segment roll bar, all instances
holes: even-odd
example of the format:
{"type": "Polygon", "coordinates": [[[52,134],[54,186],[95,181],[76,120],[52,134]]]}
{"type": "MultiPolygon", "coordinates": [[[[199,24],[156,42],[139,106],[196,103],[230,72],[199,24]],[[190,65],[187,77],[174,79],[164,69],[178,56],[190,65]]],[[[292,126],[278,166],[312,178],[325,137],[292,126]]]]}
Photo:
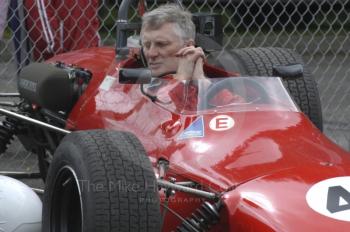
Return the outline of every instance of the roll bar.
{"type": "Polygon", "coordinates": [[[130,23],[128,19],[128,12],[131,4],[138,1],[139,0],[123,0],[118,11],[118,16],[116,26],[116,51],[117,57],[118,57],[122,58],[128,54],[127,41],[127,31],[131,30],[135,30],[139,28],[140,28],[140,23],[130,23]]]}

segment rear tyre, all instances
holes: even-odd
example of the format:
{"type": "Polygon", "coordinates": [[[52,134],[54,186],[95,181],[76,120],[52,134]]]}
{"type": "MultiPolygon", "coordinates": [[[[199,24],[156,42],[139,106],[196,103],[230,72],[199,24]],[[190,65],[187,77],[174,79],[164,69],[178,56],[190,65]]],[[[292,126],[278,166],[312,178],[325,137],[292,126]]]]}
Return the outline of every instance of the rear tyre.
{"type": "Polygon", "coordinates": [[[251,48],[235,49],[231,51],[231,54],[238,63],[239,70],[242,75],[257,76],[272,76],[272,65],[285,65],[298,63],[304,65],[304,70],[303,77],[296,79],[283,80],[286,87],[292,96],[294,100],[304,114],[307,115],[314,125],[322,131],[323,129],[322,110],[317,85],[310,72],[304,64],[300,56],[290,49],[270,47],[272,48],[251,48]]]}
{"type": "Polygon", "coordinates": [[[99,130],[73,132],[65,137],[55,152],[53,160],[50,166],[46,182],[43,206],[43,231],[67,231],[77,232],[82,231],[87,232],[120,231],[124,232],[137,231],[160,231],[160,205],[155,176],[149,160],[142,146],[136,137],[131,134],[122,132],[99,130]]]}

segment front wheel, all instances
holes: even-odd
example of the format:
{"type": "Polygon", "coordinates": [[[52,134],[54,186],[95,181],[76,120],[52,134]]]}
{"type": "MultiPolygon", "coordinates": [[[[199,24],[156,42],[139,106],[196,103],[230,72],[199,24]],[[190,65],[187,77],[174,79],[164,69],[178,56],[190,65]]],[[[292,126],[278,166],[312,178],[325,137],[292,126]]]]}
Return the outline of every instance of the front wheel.
{"type": "Polygon", "coordinates": [[[91,232],[98,231],[122,231],[126,232],[135,231],[160,231],[160,205],[155,176],[150,162],[142,146],[136,137],[128,133],[102,130],[73,132],[65,137],[55,152],[53,160],[50,166],[46,182],[43,206],[43,231],[91,232]]]}

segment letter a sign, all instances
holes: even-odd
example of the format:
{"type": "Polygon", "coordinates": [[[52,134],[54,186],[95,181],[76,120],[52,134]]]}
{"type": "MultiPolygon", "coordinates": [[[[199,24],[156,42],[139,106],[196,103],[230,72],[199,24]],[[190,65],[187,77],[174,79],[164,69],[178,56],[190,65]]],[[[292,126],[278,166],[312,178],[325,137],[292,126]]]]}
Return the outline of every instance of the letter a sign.
{"type": "Polygon", "coordinates": [[[332,213],[338,212],[350,209],[350,192],[345,189],[341,186],[331,186],[333,187],[329,187],[328,191],[327,202],[327,209],[332,213]]]}
{"type": "Polygon", "coordinates": [[[310,208],[323,215],[335,219],[350,222],[350,176],[345,176],[341,177],[337,177],[321,181],[313,185],[308,191],[306,195],[306,201],[310,208]]]}

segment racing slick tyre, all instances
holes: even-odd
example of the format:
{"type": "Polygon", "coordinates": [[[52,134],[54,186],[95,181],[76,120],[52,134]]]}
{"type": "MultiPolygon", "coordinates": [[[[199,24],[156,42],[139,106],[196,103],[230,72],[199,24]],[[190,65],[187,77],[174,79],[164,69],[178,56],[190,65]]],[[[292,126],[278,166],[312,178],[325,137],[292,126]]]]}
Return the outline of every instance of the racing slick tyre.
{"type": "Polygon", "coordinates": [[[251,48],[235,49],[230,52],[234,60],[238,61],[239,69],[241,75],[260,76],[272,76],[272,65],[285,65],[298,63],[303,65],[304,67],[303,77],[295,79],[283,79],[284,84],[292,96],[294,100],[304,114],[307,115],[314,125],[322,131],[323,127],[322,113],[320,99],[316,83],[311,74],[304,64],[301,57],[292,50],[283,48],[271,47],[264,48],[251,48]]]}
{"type": "Polygon", "coordinates": [[[143,147],[136,137],[129,133],[102,130],[72,132],[64,138],[56,151],[48,172],[43,202],[43,231],[101,232],[160,231],[160,204],[155,176],[150,162],[143,147]]]}

